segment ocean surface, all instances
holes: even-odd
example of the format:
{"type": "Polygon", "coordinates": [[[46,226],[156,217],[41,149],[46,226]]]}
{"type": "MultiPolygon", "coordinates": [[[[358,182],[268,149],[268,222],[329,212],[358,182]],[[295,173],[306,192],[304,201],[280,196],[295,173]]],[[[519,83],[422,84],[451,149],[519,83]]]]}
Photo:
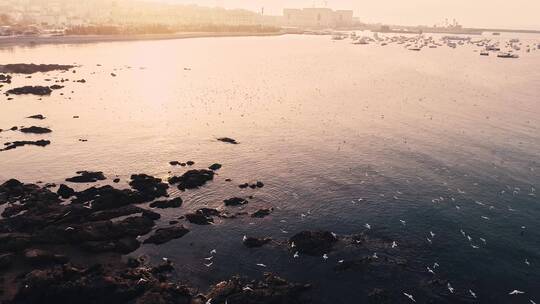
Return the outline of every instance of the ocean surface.
{"type": "MultiPolygon", "coordinates": [[[[163,256],[175,261],[178,281],[188,281],[203,292],[209,285],[237,274],[258,278],[265,272],[273,272],[293,282],[312,283],[314,303],[365,303],[374,287],[387,290],[391,303],[412,303],[403,293],[412,294],[418,303],[540,303],[540,198],[536,189],[540,189],[540,50],[521,51],[519,60],[480,56],[475,45],[409,51],[400,45],[352,45],[349,40],[333,41],[327,36],[286,35],[277,37],[212,38],[0,48],[0,63],[49,63],[78,65],[76,72],[35,74],[30,78],[16,74],[10,87],[26,85],[52,85],[44,79],[68,78],[65,87],[48,97],[18,96],[8,101],[4,95],[0,99],[0,128],[37,125],[52,128],[51,135],[31,135],[10,131],[0,132],[0,141],[49,139],[52,143],[44,148],[27,146],[0,153],[0,183],[12,177],[27,182],[60,183],[80,170],[104,171],[108,178],[104,185],[118,176],[121,180],[117,187],[128,187],[129,175],[142,172],[165,179],[188,169],[169,165],[169,161],[195,161],[194,168],[204,168],[215,162],[223,165],[214,181],[200,189],[181,192],[172,186],[170,195],[183,197],[183,207],[163,210],[160,225],[202,207],[223,208],[223,198],[254,196],[241,210],[250,212],[273,206],[274,212],[265,218],[218,219],[213,226],[187,225],[192,231],[184,237],[159,246],[144,245],[132,255],[146,255],[157,263],[163,256]],[[328,258],[302,256],[295,258],[285,244],[289,237],[303,230],[329,230],[341,236],[363,233],[373,241],[369,245],[328,252],[328,258]],[[335,270],[340,261],[375,255],[385,261],[346,271],[335,270]],[[242,245],[242,236],[273,237],[274,243],[251,250],[242,245]],[[266,185],[260,189],[239,189],[239,184],[261,180],[266,185]],[[215,140],[226,135],[241,143],[232,146],[215,140]],[[41,113],[48,119],[41,121],[24,118],[41,113]],[[204,259],[215,249],[212,266],[204,259]],[[525,294],[508,295],[515,289],[525,294]],[[85,78],[86,83],[71,82],[85,78]]],[[[522,44],[539,44],[540,35],[504,34],[493,39],[521,38],[522,44]]]]}

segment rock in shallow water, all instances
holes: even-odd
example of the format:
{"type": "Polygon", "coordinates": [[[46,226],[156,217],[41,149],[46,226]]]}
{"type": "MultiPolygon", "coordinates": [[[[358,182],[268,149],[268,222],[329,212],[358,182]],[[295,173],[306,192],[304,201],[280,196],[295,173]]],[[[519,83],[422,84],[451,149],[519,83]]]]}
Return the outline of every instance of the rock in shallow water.
{"type": "Polygon", "coordinates": [[[195,189],[200,187],[206,184],[206,182],[213,180],[214,176],[214,172],[210,170],[200,169],[202,170],[190,170],[185,173],[181,176],[174,176],[169,178],[168,181],[171,184],[178,184],[178,189],[183,191],[187,189],[195,189]]]}
{"type": "Polygon", "coordinates": [[[322,255],[331,251],[334,245],[338,240],[331,232],[325,231],[302,231],[289,239],[289,245],[294,243],[295,247],[294,250],[302,254],[312,255],[315,256],[322,255]]]}
{"type": "Polygon", "coordinates": [[[36,141],[16,141],[8,143],[4,143],[5,147],[4,149],[0,149],[0,151],[5,151],[15,149],[19,147],[25,146],[28,145],[35,146],[44,147],[52,143],[48,140],[38,140],[36,141]]]}
{"type": "Polygon", "coordinates": [[[48,128],[35,126],[30,126],[32,127],[26,127],[20,128],[20,131],[24,133],[43,134],[52,132],[52,130],[48,128]]]}
{"type": "Polygon", "coordinates": [[[6,94],[21,95],[26,95],[28,94],[42,96],[50,95],[52,93],[52,89],[50,87],[42,86],[24,86],[22,87],[15,88],[7,91],[6,94]]]}
{"type": "Polygon", "coordinates": [[[99,171],[95,172],[91,171],[79,171],[75,173],[79,174],[80,175],[69,178],[67,178],[66,181],[74,183],[91,183],[96,182],[100,180],[104,180],[106,179],[103,173],[104,172],[99,171]]]}
{"type": "Polygon", "coordinates": [[[159,245],[171,241],[169,240],[177,239],[182,237],[190,231],[182,226],[173,226],[171,227],[161,228],[156,230],[154,234],[144,241],[145,244],[154,244],[159,245]]]}

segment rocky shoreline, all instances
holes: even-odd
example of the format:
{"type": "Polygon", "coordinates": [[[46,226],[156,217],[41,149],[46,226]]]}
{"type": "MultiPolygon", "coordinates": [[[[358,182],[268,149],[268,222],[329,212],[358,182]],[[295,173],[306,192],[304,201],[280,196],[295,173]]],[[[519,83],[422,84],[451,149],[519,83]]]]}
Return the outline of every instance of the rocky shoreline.
{"type": "MultiPolygon", "coordinates": [[[[310,285],[292,284],[272,274],[266,274],[262,282],[235,277],[211,287],[207,294],[197,294],[188,286],[172,282],[166,274],[174,270],[174,265],[166,259],[163,264],[151,266],[143,259],[123,256],[141,247],[141,243],[162,244],[183,236],[191,231],[179,223],[173,223],[166,227],[155,229],[155,223],[161,216],[156,210],[163,208],[177,208],[181,206],[181,198],[154,201],[161,197],[167,197],[168,184],[157,178],[143,174],[131,175],[131,189],[118,189],[108,185],[77,191],[65,184],[58,186],[49,183],[42,187],[36,184],[25,184],[13,178],[0,185],[0,205],[3,210],[0,222],[0,267],[3,271],[0,282],[2,287],[0,297],[7,303],[207,303],[293,303],[308,303],[305,293],[310,285]],[[151,210],[138,205],[152,201],[157,209],[151,210]],[[91,256],[81,260],[80,256],[91,256]],[[148,235],[144,241],[139,240],[148,235]]],[[[210,223],[212,216],[226,216],[224,212],[216,209],[200,210],[184,217],[187,222],[198,224],[210,223]]],[[[105,178],[101,172],[80,171],[77,176],[65,180],[75,183],[80,182],[90,183],[105,178]]],[[[193,170],[183,174],[193,178],[207,173],[193,170]]]]}

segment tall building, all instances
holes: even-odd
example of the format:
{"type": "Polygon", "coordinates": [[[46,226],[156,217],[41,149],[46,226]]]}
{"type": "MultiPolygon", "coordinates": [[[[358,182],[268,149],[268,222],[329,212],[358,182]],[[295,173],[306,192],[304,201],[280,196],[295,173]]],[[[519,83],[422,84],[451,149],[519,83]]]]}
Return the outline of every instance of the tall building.
{"type": "Polygon", "coordinates": [[[335,11],[327,8],[305,8],[303,9],[284,9],[283,18],[283,25],[292,27],[311,28],[333,28],[350,26],[353,22],[353,10],[339,10],[335,11]]]}

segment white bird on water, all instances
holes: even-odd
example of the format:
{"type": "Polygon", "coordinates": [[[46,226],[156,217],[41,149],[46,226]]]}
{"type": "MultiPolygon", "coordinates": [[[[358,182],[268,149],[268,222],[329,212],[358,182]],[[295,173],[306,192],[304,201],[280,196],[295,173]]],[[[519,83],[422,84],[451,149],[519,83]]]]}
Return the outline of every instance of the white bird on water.
{"type": "Polygon", "coordinates": [[[265,264],[259,263],[255,265],[262,267],[267,267],[265,264]]]}
{"type": "Polygon", "coordinates": [[[210,251],[210,254],[216,254],[217,253],[216,249],[214,249],[210,251]]]}
{"type": "Polygon", "coordinates": [[[215,257],[212,256],[208,257],[204,258],[204,259],[209,261],[213,259],[215,257]]]}
{"type": "Polygon", "coordinates": [[[525,294],[525,292],[518,290],[514,290],[510,292],[509,295],[512,295],[525,294]]]}
{"type": "Polygon", "coordinates": [[[447,287],[449,291],[453,294],[454,293],[454,289],[449,282],[448,284],[447,282],[447,287]]]}
{"type": "Polygon", "coordinates": [[[253,289],[251,287],[247,286],[242,289],[244,291],[253,291],[253,289]]]}
{"type": "Polygon", "coordinates": [[[430,234],[432,238],[434,238],[436,234],[431,231],[430,230],[430,234]]]}
{"type": "Polygon", "coordinates": [[[393,248],[397,247],[397,242],[395,241],[394,240],[391,247],[393,248]]]}
{"type": "Polygon", "coordinates": [[[295,248],[296,246],[296,245],[293,241],[290,246],[292,247],[290,248],[295,248]]]}
{"type": "Polygon", "coordinates": [[[433,266],[434,269],[438,268],[440,266],[436,261],[433,266]]]}
{"type": "Polygon", "coordinates": [[[401,223],[404,227],[406,225],[406,221],[402,220],[400,220],[401,223]]]}
{"type": "Polygon", "coordinates": [[[532,304],[536,304],[536,302],[531,299],[529,299],[529,302],[532,304]]]}
{"type": "Polygon", "coordinates": [[[477,297],[475,292],[474,292],[470,289],[468,290],[470,295],[474,298],[476,299],[477,297]]]}
{"type": "Polygon", "coordinates": [[[371,228],[370,224],[366,223],[364,226],[368,229],[372,229],[371,228]]]}
{"type": "Polygon", "coordinates": [[[210,264],[203,264],[207,267],[211,267],[213,264],[213,262],[208,263],[210,264]]]}
{"type": "Polygon", "coordinates": [[[374,252],[372,256],[374,259],[378,259],[378,256],[376,252],[375,253],[374,252]]]}
{"type": "Polygon", "coordinates": [[[244,243],[247,239],[247,237],[245,234],[243,237],[243,241],[244,243]]]}
{"type": "Polygon", "coordinates": [[[528,259],[525,259],[525,264],[528,266],[530,266],[530,261],[529,263],[528,259]]]}
{"type": "Polygon", "coordinates": [[[413,296],[414,295],[409,294],[404,292],[403,294],[411,300],[411,301],[416,302],[416,301],[413,296]]]}
{"type": "Polygon", "coordinates": [[[466,238],[466,233],[461,229],[460,231],[464,238],[465,236],[466,238]]]}
{"type": "Polygon", "coordinates": [[[298,251],[294,253],[293,258],[298,258],[299,256],[299,252],[298,251]]]}
{"type": "Polygon", "coordinates": [[[324,255],[322,256],[324,260],[327,260],[328,259],[328,255],[325,253],[326,254],[322,254],[324,255]]]}
{"type": "Polygon", "coordinates": [[[429,243],[432,244],[432,240],[428,238],[426,238],[429,243]]]}
{"type": "Polygon", "coordinates": [[[428,266],[427,269],[429,273],[434,274],[435,274],[433,270],[428,266]]]}

